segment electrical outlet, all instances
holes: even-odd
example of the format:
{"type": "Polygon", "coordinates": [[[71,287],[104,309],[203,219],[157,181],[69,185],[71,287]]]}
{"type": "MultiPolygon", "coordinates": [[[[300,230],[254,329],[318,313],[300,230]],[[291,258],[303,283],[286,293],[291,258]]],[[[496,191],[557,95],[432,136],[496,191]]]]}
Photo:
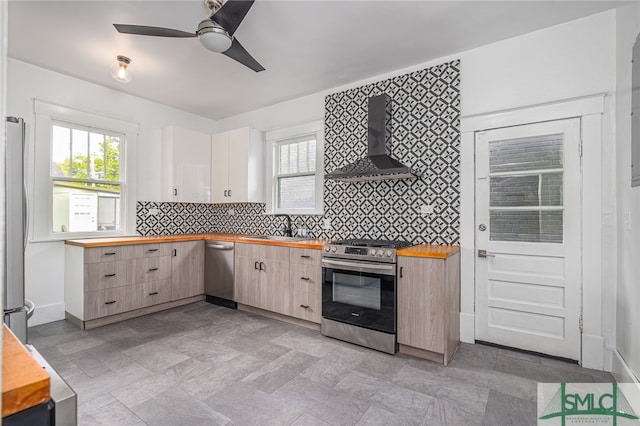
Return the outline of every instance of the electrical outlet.
{"type": "Polygon", "coordinates": [[[149,208],[148,211],[147,216],[159,215],[157,214],[159,213],[157,208],[149,208]]]}
{"type": "Polygon", "coordinates": [[[431,205],[421,205],[420,208],[420,214],[423,216],[433,214],[434,210],[434,207],[431,205]]]}
{"type": "Polygon", "coordinates": [[[331,229],[331,222],[330,218],[324,218],[323,221],[323,229],[327,230],[331,229]]]}

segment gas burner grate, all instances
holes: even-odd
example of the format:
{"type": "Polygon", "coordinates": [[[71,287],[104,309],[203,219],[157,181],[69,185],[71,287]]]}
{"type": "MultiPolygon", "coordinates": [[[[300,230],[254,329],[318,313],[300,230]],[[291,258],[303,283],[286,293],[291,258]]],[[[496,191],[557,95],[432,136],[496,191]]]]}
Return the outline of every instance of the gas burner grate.
{"type": "Polygon", "coordinates": [[[339,245],[346,245],[358,247],[366,247],[387,248],[391,248],[398,249],[412,245],[410,242],[401,240],[386,240],[364,239],[349,239],[345,240],[332,241],[332,244],[339,245]]]}

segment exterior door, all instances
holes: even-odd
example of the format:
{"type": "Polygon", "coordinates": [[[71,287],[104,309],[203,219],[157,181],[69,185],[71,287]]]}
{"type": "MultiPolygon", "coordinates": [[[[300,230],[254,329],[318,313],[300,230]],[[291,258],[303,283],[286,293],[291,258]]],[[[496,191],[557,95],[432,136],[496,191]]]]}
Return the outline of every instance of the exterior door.
{"type": "Polygon", "coordinates": [[[580,355],[581,275],[581,202],[580,119],[576,118],[496,129],[476,134],[476,339],[512,347],[578,360],[580,355]]]}

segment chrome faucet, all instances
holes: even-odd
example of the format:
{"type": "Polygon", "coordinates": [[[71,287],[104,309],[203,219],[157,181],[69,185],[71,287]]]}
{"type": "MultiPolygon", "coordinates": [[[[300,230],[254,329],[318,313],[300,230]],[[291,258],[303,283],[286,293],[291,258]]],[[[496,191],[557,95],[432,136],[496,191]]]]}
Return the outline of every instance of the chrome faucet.
{"type": "Polygon", "coordinates": [[[284,230],[284,236],[292,237],[293,235],[292,225],[292,221],[290,216],[286,214],[276,214],[275,217],[285,217],[287,220],[287,226],[284,230]]]}

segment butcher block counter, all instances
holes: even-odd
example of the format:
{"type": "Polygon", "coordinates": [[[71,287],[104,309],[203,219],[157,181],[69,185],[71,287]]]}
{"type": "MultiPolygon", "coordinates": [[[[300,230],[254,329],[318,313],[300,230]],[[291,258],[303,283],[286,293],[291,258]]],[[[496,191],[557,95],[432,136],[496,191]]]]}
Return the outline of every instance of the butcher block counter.
{"type": "Polygon", "coordinates": [[[90,247],[101,247],[142,244],[148,244],[186,241],[209,240],[250,243],[279,246],[314,249],[318,250],[322,248],[324,244],[331,240],[317,239],[298,240],[288,241],[271,240],[259,238],[252,238],[252,235],[231,233],[200,233],[198,234],[182,234],[147,236],[130,236],[86,239],[66,240],[66,244],[89,248],[90,247]]]}
{"type": "Polygon", "coordinates": [[[36,360],[31,356],[27,350],[12,332],[3,323],[2,379],[2,418],[6,417],[50,400],[50,376],[36,360]]]}
{"type": "Polygon", "coordinates": [[[461,247],[456,246],[432,245],[420,244],[397,250],[397,256],[412,257],[432,258],[439,259],[446,259],[459,252],[461,247]]]}

